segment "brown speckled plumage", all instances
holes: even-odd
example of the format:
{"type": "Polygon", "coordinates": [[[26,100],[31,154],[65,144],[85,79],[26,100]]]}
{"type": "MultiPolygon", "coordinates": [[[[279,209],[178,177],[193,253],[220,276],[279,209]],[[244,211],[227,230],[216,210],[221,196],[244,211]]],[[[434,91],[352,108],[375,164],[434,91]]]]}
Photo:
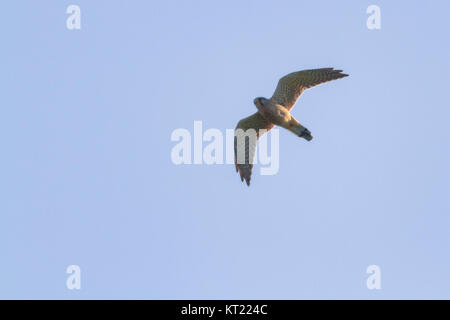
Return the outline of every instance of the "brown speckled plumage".
{"type": "Polygon", "coordinates": [[[259,110],[252,115],[239,121],[235,130],[234,146],[236,171],[239,172],[242,181],[246,181],[249,186],[252,172],[254,154],[256,149],[257,139],[272,128],[275,124],[283,127],[289,130],[298,136],[304,138],[309,141],[312,139],[311,133],[294,118],[289,112],[295,104],[299,96],[307,89],[326,82],[342,78],[349,75],[343,74],[341,70],[335,70],[332,68],[322,68],[299,71],[291,73],[281,78],[271,99],[257,98],[253,101],[259,110]],[[246,131],[253,128],[256,132],[256,139],[245,138],[237,139],[238,128],[246,131]],[[241,150],[246,153],[238,159],[238,150],[241,150]]]}

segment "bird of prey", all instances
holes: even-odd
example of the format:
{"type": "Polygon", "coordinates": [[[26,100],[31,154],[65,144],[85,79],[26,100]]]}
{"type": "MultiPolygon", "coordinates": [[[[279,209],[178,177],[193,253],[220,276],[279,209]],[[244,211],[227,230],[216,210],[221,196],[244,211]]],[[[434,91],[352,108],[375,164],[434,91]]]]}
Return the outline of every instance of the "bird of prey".
{"type": "Polygon", "coordinates": [[[310,141],[312,140],[311,132],[301,124],[291,115],[290,111],[304,90],[329,81],[339,79],[348,76],[340,70],[335,70],[332,68],[322,68],[299,71],[291,73],[281,78],[272,97],[268,99],[260,97],[254,99],[254,103],[257,107],[258,111],[252,115],[239,121],[235,130],[234,145],[235,162],[236,170],[240,174],[241,180],[246,182],[249,187],[252,172],[254,155],[256,147],[257,139],[271,129],[276,125],[280,126],[290,131],[296,135],[310,141]],[[254,134],[254,139],[247,133],[253,130],[254,134]]]}

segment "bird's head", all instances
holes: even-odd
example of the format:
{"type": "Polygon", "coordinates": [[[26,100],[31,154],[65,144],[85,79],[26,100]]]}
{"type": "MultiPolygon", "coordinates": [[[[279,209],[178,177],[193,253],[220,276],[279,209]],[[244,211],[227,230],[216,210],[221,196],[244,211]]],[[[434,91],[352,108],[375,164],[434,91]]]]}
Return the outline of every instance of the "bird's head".
{"type": "Polygon", "coordinates": [[[254,99],[254,103],[257,108],[259,109],[263,107],[267,102],[267,99],[262,97],[258,97],[254,99]]]}

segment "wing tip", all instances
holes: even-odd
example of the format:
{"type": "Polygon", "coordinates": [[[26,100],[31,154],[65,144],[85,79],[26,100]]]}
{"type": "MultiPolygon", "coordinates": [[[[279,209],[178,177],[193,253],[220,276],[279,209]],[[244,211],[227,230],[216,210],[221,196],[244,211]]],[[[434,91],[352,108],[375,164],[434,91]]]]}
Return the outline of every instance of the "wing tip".
{"type": "Polygon", "coordinates": [[[337,70],[339,69],[335,70],[333,69],[331,73],[335,78],[336,76],[336,79],[347,77],[350,75],[344,73],[343,72],[342,74],[343,70],[337,70]]]}
{"type": "Polygon", "coordinates": [[[240,169],[236,163],[236,171],[239,172],[239,177],[240,175],[241,182],[242,182],[246,181],[244,182],[248,185],[246,186],[250,186],[251,174],[252,174],[251,169],[249,173],[244,172],[241,168],[240,169]]]}
{"type": "Polygon", "coordinates": [[[246,181],[244,182],[248,185],[246,186],[250,186],[251,174],[246,176],[243,172],[240,171],[239,173],[240,173],[241,182],[242,182],[246,181]]]}

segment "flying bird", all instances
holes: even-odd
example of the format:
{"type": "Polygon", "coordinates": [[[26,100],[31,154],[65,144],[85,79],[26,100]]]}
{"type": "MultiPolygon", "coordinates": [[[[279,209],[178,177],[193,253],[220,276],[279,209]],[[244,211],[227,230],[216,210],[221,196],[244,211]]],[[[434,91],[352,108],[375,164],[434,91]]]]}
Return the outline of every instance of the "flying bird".
{"type": "Polygon", "coordinates": [[[303,91],[323,83],[349,76],[340,70],[335,70],[332,68],[320,68],[300,71],[291,73],[281,78],[272,97],[268,99],[260,97],[254,99],[254,103],[258,111],[252,115],[239,121],[235,130],[234,145],[235,162],[236,170],[240,174],[241,180],[246,182],[249,187],[252,172],[254,155],[256,148],[257,139],[273,128],[275,124],[290,131],[296,135],[309,141],[313,138],[310,131],[296,120],[292,115],[290,111],[303,91]],[[249,132],[248,129],[253,129],[255,133],[255,140],[248,136],[240,136],[244,138],[237,138],[244,132],[249,132]]]}

